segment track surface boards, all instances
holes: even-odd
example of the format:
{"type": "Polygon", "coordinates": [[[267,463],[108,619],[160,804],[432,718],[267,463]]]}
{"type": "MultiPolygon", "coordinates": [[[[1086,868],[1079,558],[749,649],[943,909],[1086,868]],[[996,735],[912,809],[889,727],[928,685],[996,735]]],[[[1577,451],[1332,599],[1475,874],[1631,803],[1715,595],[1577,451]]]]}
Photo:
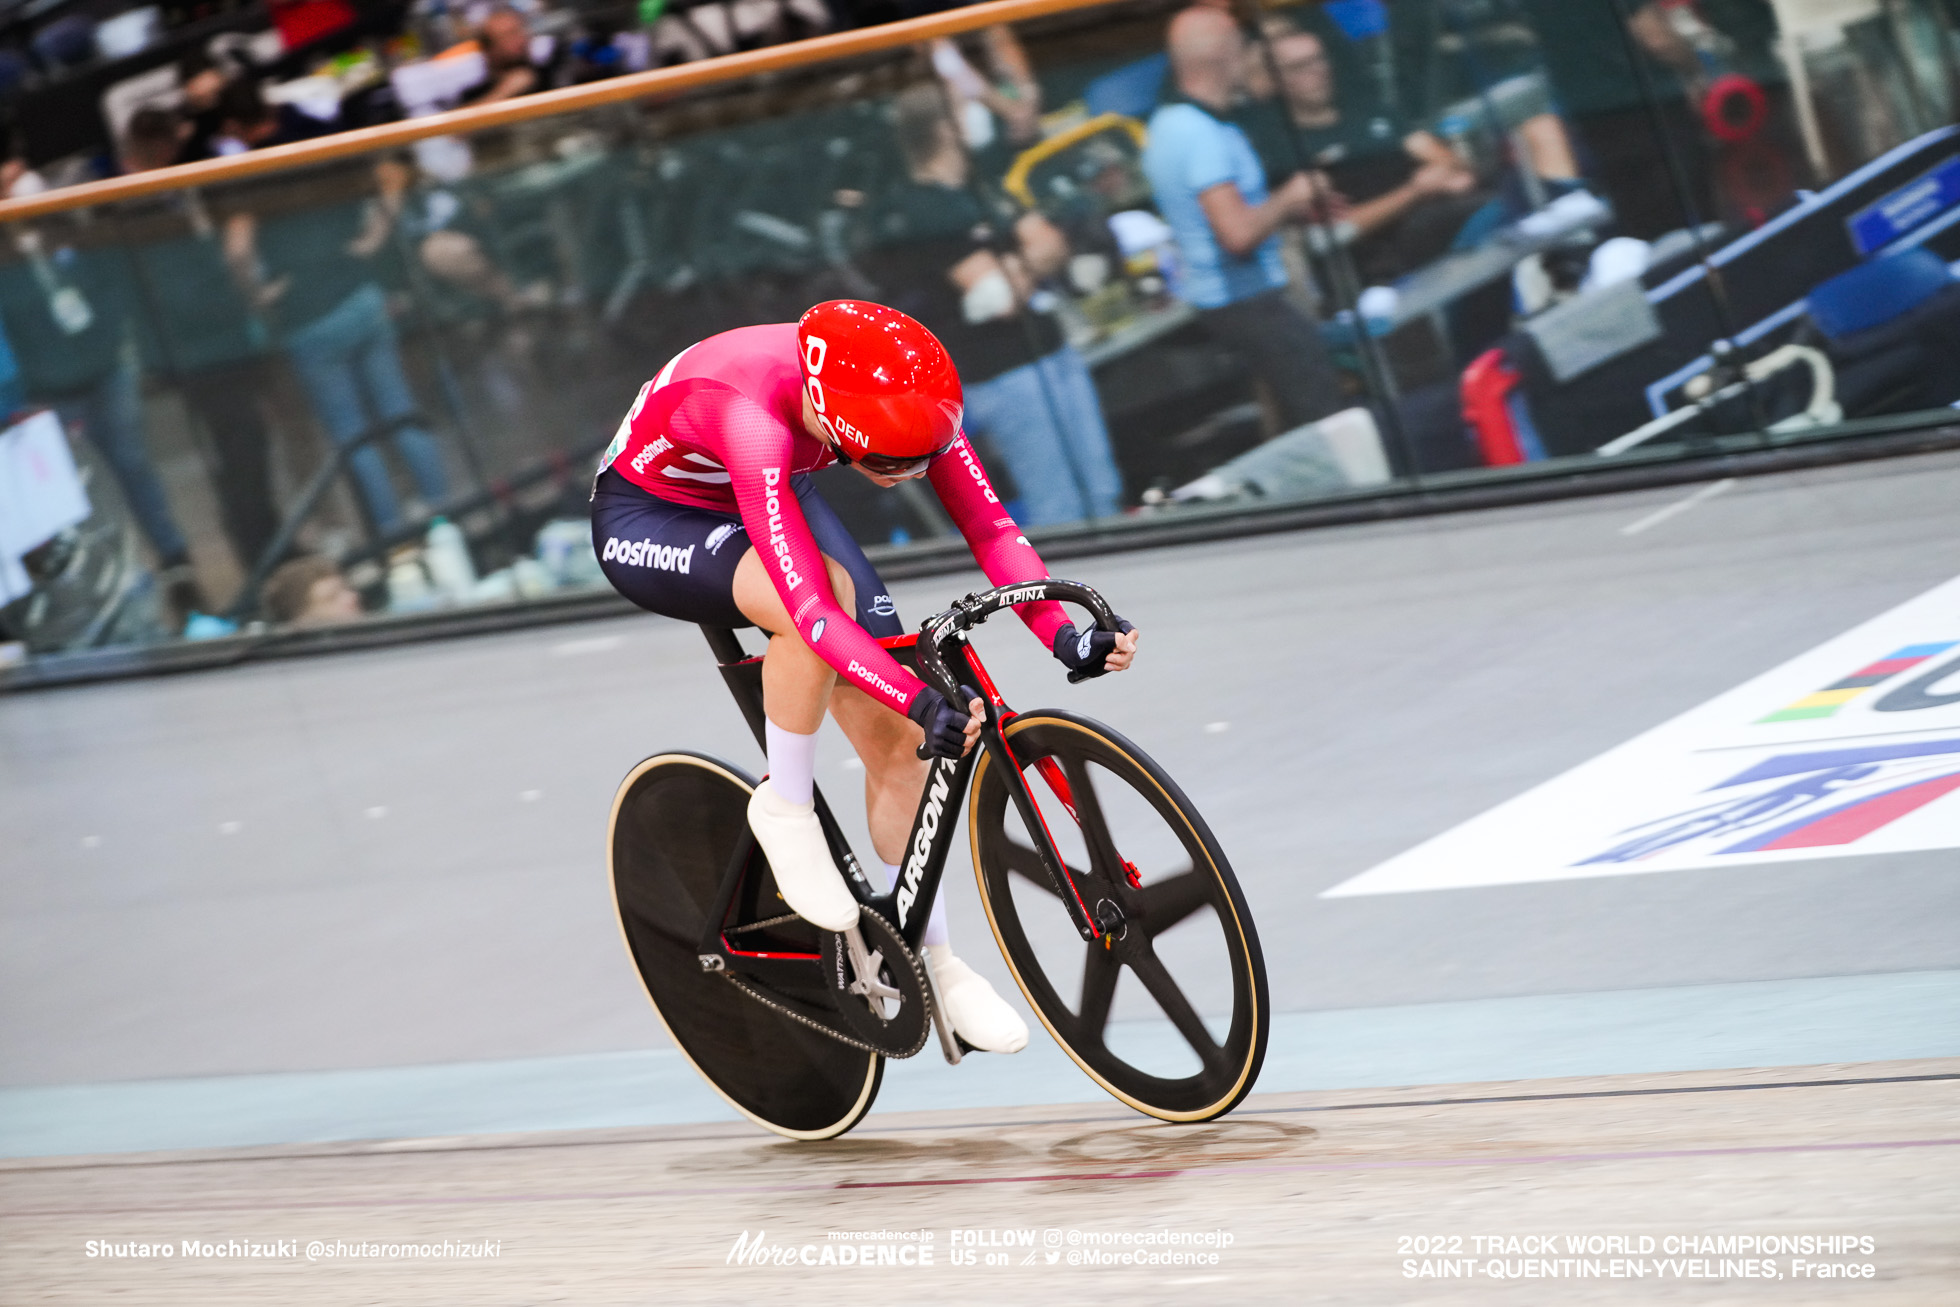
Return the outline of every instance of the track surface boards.
{"type": "Polygon", "coordinates": [[[851,1137],[819,1144],[789,1144],[738,1126],[440,1141],[425,1145],[207,1154],[133,1164],[0,1166],[0,1265],[14,1301],[515,1303],[786,1302],[872,1293],[938,1302],[1067,1301],[1306,1301],[1382,1304],[1432,1302],[1927,1304],[1953,1301],[1960,1204],[1959,1134],[1951,1107],[1960,1060],[1431,1088],[1388,1094],[1255,1095],[1238,1114],[1201,1127],[1165,1126],[1107,1106],[875,1117],[851,1137]],[[1524,1285],[1479,1276],[1441,1283],[1404,1278],[1403,1237],[1621,1235],[1854,1234],[1873,1238],[1872,1254],[1811,1260],[1872,1264],[1877,1278],[1852,1284],[1740,1279],[1569,1279],[1524,1285]],[[83,1260],[84,1239],[499,1241],[495,1260],[83,1260]],[[1215,1267],[1095,1267],[1045,1262],[1047,1231],[1225,1231],[1234,1238],[1215,1267]],[[726,1264],[738,1236],[833,1249],[828,1232],[932,1231],[933,1267],[769,1268],[726,1264]],[[1000,1266],[949,1264],[958,1228],[1005,1240],[1029,1233],[1000,1266]]]}

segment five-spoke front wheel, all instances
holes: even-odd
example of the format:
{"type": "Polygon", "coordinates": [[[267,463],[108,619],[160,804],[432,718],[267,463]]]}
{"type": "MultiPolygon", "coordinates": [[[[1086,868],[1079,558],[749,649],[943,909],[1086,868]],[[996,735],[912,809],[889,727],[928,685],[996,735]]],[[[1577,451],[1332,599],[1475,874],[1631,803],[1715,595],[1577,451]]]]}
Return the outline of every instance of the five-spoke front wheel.
{"type": "Polygon", "coordinates": [[[1250,1090],[1263,1060],[1270,1021],[1267,983],[1258,940],[1240,888],[1205,824],[1175,784],[1139,749],[1101,724],[1052,710],[1015,716],[1004,728],[1007,745],[1038,810],[1032,828],[1010,796],[1007,777],[990,751],[977,766],[970,814],[974,864],[991,926],[1023,992],[1050,1032],[1082,1069],[1116,1097],[1145,1113],[1171,1121],[1204,1121],[1231,1109],[1250,1090]],[[1091,920],[1121,922],[1097,941],[1084,942],[1070,921],[1061,895],[1077,896],[1091,920]],[[1056,885],[1037,850],[1046,837],[1068,866],[1068,884],[1056,885]]]}

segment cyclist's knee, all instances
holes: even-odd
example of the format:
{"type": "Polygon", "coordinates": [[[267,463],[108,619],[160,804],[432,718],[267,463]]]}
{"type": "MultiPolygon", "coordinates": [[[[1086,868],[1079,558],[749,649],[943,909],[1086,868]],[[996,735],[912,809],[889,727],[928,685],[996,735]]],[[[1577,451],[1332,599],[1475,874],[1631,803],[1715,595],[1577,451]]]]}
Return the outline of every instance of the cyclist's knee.
{"type": "MultiPolygon", "coordinates": [[[[777,635],[801,639],[760,554],[751,547],[738,564],[734,582],[734,600],[739,611],[763,629],[777,635]]],[[[848,569],[826,555],[824,559],[831,588],[839,607],[848,614],[855,614],[855,587],[848,569]]]]}

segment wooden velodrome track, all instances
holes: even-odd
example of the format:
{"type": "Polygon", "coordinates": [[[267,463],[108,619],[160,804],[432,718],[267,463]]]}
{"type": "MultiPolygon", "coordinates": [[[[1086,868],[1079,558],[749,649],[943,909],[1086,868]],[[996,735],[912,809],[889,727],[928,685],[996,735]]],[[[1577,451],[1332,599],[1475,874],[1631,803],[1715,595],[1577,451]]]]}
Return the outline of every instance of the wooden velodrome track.
{"type": "Polygon", "coordinates": [[[822,1301],[875,1293],[942,1302],[988,1301],[1703,1302],[1949,1304],[1960,1299],[1960,1059],[1254,1097],[1233,1116],[1202,1127],[1160,1126],[1115,1107],[1022,1108],[885,1116],[830,1144],[790,1144],[737,1124],[16,1162],[0,1165],[0,1297],[10,1303],[626,1303],[822,1301]],[[1218,1264],[1084,1266],[1083,1256],[1167,1248],[1162,1231],[1213,1241],[1179,1244],[1218,1264]],[[310,1242],[477,1246],[478,1256],[306,1255],[310,1242]],[[1848,1252],[1765,1256],[1707,1242],[1850,1235],[1848,1252]],[[893,1262],[931,1248],[931,1265],[834,1266],[824,1255],[882,1245],[893,1262]],[[89,1257],[89,1241],[170,1243],[172,1257],[89,1257]],[[743,1236],[798,1260],[790,1267],[730,1264],[743,1236]],[[1623,1238],[1631,1254],[1570,1255],[1567,1239],[1623,1238]],[[1803,1262],[1872,1270],[1853,1282],[1799,1275],[1803,1262]],[[1610,1275],[1616,1259],[1626,1278],[1571,1278],[1583,1263],[1610,1275]],[[184,1256],[183,1241],[241,1248],[184,1256]],[[1114,1241],[1156,1231],[1158,1245],[1114,1241]],[[838,1240],[830,1232],[906,1237],[838,1240]]]}

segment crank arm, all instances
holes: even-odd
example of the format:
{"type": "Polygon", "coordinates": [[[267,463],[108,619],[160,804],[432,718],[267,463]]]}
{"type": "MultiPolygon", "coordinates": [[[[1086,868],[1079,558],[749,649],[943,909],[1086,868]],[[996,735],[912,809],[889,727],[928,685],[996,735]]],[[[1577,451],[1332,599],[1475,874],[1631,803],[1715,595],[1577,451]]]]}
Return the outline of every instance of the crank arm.
{"type": "Polygon", "coordinates": [[[860,997],[876,1000],[881,1006],[888,999],[903,999],[899,991],[883,984],[877,978],[882,955],[872,953],[864,942],[860,928],[854,924],[844,932],[848,956],[856,979],[849,985],[849,992],[860,997]]]}

